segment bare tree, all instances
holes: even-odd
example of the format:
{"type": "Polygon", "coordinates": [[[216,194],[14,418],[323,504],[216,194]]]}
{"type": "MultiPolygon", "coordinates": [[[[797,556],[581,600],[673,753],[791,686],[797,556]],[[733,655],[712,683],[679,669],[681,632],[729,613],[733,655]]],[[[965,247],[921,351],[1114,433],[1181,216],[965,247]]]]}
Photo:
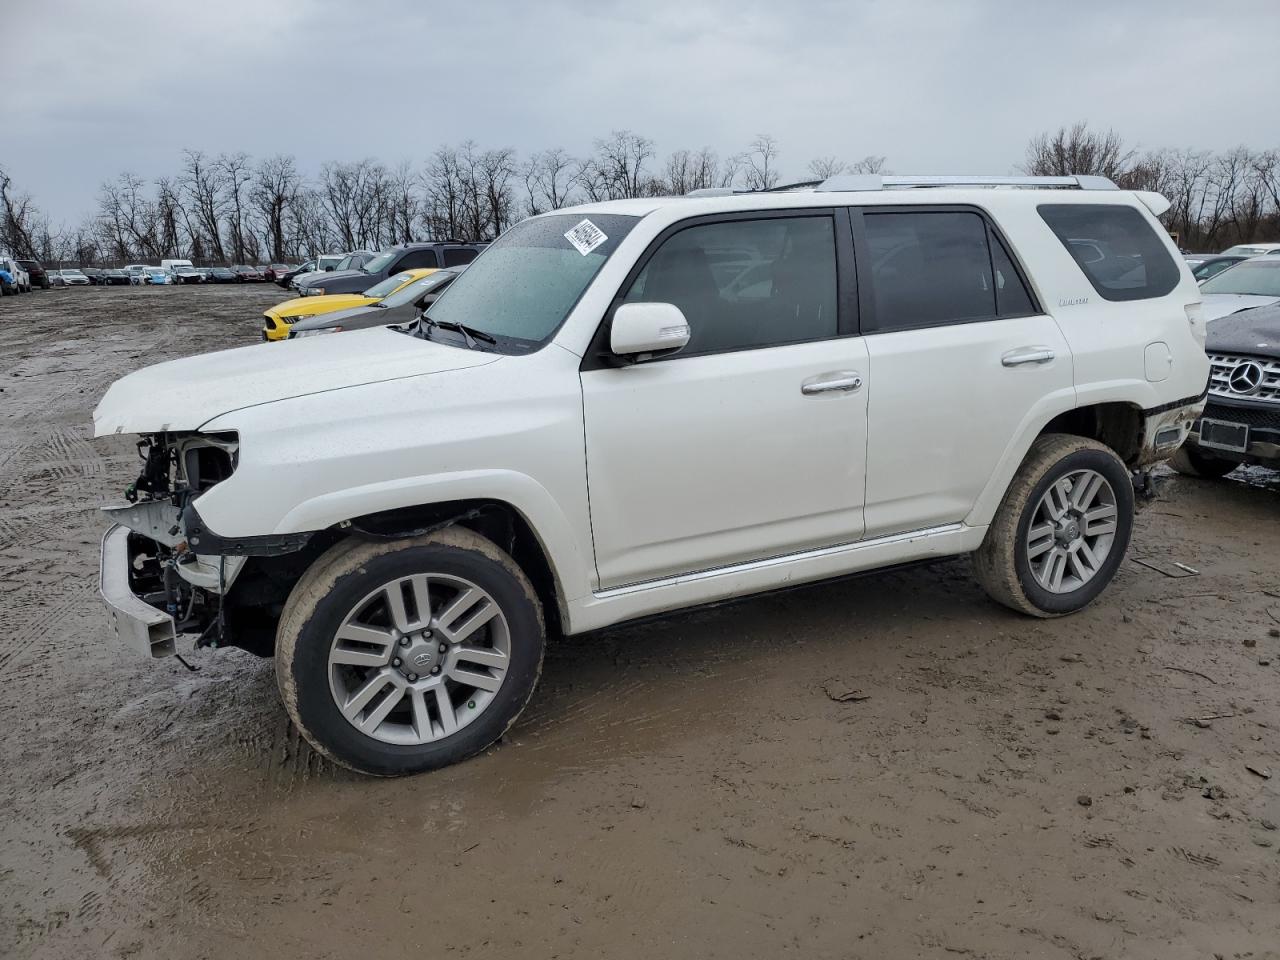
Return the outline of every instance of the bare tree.
{"type": "Polygon", "coordinates": [[[1042,133],[1033,138],[1028,145],[1024,162],[1024,170],[1028,175],[1047,176],[1061,176],[1077,174],[1106,176],[1114,180],[1122,179],[1133,161],[1135,154],[1114,130],[1093,131],[1082,121],[1050,133],[1042,133]]]}
{"type": "Polygon", "coordinates": [[[295,202],[301,186],[300,179],[293,156],[277,155],[260,161],[254,169],[254,179],[250,192],[250,198],[263,231],[271,260],[276,263],[284,261],[288,247],[287,230],[291,205],[295,202]]]}
{"type": "Polygon", "coordinates": [[[222,264],[227,261],[222,237],[223,195],[223,177],[219,166],[214,162],[208,161],[202,152],[188,149],[183,152],[183,167],[178,179],[191,211],[193,249],[202,257],[207,256],[222,264]]]}
{"type": "Polygon", "coordinates": [[[249,191],[253,176],[249,155],[242,152],[220,155],[216,163],[221,175],[221,184],[225,205],[228,237],[234,262],[243,263],[253,258],[249,257],[251,243],[248,228],[249,191]]]}
{"type": "Polygon", "coordinates": [[[758,134],[749,147],[743,158],[744,166],[743,174],[744,186],[749,190],[768,190],[778,185],[779,176],[776,168],[779,151],[775,138],[769,134],[758,134]]]}
{"type": "Polygon", "coordinates": [[[40,216],[30,195],[25,193],[15,195],[10,175],[0,166],[0,218],[0,247],[7,248],[12,255],[23,258],[34,256],[36,247],[35,233],[40,216]]]}
{"type": "Polygon", "coordinates": [[[683,195],[695,190],[721,186],[721,165],[717,154],[707,146],[697,151],[682,149],[673,152],[667,159],[661,180],[662,192],[673,195],[683,195]]]}
{"type": "Polygon", "coordinates": [[[625,130],[614,130],[609,137],[595,141],[595,154],[591,161],[607,198],[618,199],[644,196],[649,178],[645,165],[654,158],[654,145],[652,140],[625,130]]]}
{"type": "Polygon", "coordinates": [[[568,205],[573,185],[575,161],[560,147],[534,153],[522,167],[521,172],[525,186],[525,211],[531,216],[568,205]]]}

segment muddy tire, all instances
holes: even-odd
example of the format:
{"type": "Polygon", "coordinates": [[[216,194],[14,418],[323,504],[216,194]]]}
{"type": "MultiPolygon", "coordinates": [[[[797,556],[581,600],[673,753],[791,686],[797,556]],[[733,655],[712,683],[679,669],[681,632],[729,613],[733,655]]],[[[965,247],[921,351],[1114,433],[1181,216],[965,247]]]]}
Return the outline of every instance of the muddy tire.
{"type": "Polygon", "coordinates": [[[1091,603],[1112,580],[1126,553],[1132,530],[1135,498],[1129,471],[1113,451],[1094,440],[1053,433],[1036,439],[1009,487],[982,544],[972,557],[975,576],[990,597],[1008,607],[1035,617],[1054,617],[1076,612],[1091,603]]]}
{"type": "Polygon", "coordinates": [[[371,775],[396,776],[442,767],[474,756],[500,739],[527,705],[540,673],[546,641],[541,605],[527,577],[511,557],[486,538],[459,526],[394,542],[343,541],[321,556],[293,588],[277,632],[276,673],[282,701],[293,722],[315,749],[352,770],[371,775]]]}
{"type": "Polygon", "coordinates": [[[1187,476],[1208,479],[1220,479],[1240,465],[1237,461],[1215,457],[1206,453],[1195,447],[1188,444],[1180,448],[1169,460],[1170,466],[1179,473],[1187,476]]]}

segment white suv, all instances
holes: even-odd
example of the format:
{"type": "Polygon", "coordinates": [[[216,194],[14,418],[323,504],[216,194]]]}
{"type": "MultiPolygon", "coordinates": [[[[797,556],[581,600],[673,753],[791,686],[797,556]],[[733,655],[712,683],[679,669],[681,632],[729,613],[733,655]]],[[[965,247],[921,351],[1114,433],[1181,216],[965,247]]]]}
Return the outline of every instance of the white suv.
{"type": "Polygon", "coordinates": [[[498,740],[532,696],[549,630],[571,634],[708,602],[908,562],[972,553],[979,581],[998,602],[1035,617],[1078,611],[1102,592],[1124,558],[1134,521],[1134,474],[1178,449],[1202,406],[1209,372],[1197,285],[1155,217],[1167,202],[1092,178],[838,178],[797,190],[604,202],[530,218],[510,229],[408,330],[380,328],[192,357],[143,369],[114,384],[94,412],[96,435],[139,434],[145,465],[103,542],[102,588],[125,644],[151,656],[174,653],[179,636],[275,655],[281,697],[294,722],[317,749],[357,770],[386,776],[437,767],[472,755],[498,740]]]}

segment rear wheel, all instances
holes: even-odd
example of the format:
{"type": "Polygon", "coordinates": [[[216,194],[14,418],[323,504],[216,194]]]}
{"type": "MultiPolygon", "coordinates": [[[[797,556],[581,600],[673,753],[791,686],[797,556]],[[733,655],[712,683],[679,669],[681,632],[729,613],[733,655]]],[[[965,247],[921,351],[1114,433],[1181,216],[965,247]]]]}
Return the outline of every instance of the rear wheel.
{"type": "Polygon", "coordinates": [[[1170,458],[1169,463],[1178,473],[1188,476],[1210,479],[1219,479],[1239,466],[1239,462],[1211,455],[1194,446],[1187,444],[1182,447],[1170,458]]]}
{"type": "Polygon", "coordinates": [[[1133,525],[1134,493],[1128,470],[1112,450],[1093,440],[1069,435],[1049,435],[1036,439],[1009,488],[981,547],[974,555],[975,575],[990,597],[1011,608],[1038,617],[1058,616],[1077,611],[1093,601],[1113,579],[1127,549],[1133,525]]]}
{"type": "Polygon", "coordinates": [[[388,543],[343,542],[320,558],[294,588],[278,628],[276,667],[281,697],[294,723],[313,746],[343,765],[363,773],[390,776],[435,769],[470,757],[499,740],[528,702],[541,669],[545,638],[541,607],[529,581],[512,559],[492,542],[464,528],[453,527],[425,536],[388,543]]]}

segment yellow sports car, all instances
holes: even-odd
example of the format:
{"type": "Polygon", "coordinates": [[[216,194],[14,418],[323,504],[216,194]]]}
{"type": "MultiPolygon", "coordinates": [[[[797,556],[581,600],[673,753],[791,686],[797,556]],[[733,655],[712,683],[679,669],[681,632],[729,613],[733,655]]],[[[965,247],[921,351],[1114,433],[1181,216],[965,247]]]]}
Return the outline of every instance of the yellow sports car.
{"type": "Polygon", "coordinates": [[[293,323],[321,314],[373,304],[420,278],[436,272],[435,268],[418,268],[394,274],[359,294],[341,294],[300,297],[283,302],[265,311],[262,338],[266,341],[284,340],[288,337],[289,329],[293,323]]]}

